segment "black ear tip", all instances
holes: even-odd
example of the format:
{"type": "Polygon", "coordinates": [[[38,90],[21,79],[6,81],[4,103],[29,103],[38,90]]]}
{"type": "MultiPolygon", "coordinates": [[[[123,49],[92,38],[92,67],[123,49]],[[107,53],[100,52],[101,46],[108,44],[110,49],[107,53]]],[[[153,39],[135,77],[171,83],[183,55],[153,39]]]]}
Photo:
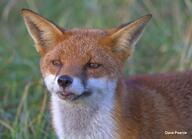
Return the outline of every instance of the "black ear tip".
{"type": "Polygon", "coordinates": [[[21,11],[21,12],[25,11],[29,11],[30,10],[26,8],[22,8],[21,11]]]}
{"type": "Polygon", "coordinates": [[[141,23],[146,24],[150,21],[151,17],[152,19],[152,14],[148,14],[144,16],[143,16],[137,20],[135,20],[141,23]]]}
{"type": "Polygon", "coordinates": [[[21,8],[21,13],[22,15],[27,12],[31,11],[31,10],[23,8],[22,10],[21,8]]]}
{"type": "Polygon", "coordinates": [[[150,21],[151,17],[152,19],[152,14],[148,14],[146,15],[150,21]]]}
{"type": "Polygon", "coordinates": [[[148,14],[144,16],[143,15],[143,19],[148,22],[152,17],[152,14],[148,14]]]}
{"type": "Polygon", "coordinates": [[[24,8],[22,9],[21,10],[21,15],[24,15],[22,16],[29,14],[38,14],[33,11],[29,9],[24,8]]]}
{"type": "Polygon", "coordinates": [[[150,13],[145,16],[148,16],[150,18],[152,18],[152,14],[150,13]]]}

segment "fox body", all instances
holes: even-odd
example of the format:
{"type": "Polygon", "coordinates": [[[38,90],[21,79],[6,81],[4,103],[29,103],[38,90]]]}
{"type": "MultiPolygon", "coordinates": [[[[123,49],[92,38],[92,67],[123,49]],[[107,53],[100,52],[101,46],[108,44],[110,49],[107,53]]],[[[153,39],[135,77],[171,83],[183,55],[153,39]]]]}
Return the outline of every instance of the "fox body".
{"type": "Polygon", "coordinates": [[[51,109],[53,126],[59,138],[63,139],[67,138],[72,139],[159,139],[187,139],[191,137],[192,125],[192,72],[163,74],[157,75],[147,75],[131,77],[127,79],[123,76],[122,72],[124,64],[128,57],[133,53],[134,47],[141,35],[145,26],[150,19],[152,15],[147,15],[127,24],[124,24],[116,28],[106,30],[98,29],[74,29],[68,30],[59,28],[51,22],[32,11],[24,9],[22,12],[27,28],[35,43],[36,50],[40,53],[41,57],[40,64],[41,71],[45,84],[51,95],[51,109]]]}

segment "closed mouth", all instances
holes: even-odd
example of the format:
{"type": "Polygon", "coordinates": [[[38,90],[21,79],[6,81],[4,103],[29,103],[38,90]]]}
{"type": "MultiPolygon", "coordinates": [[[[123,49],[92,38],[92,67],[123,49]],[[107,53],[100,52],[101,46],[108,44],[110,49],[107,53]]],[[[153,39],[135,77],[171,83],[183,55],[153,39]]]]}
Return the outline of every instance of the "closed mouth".
{"type": "Polygon", "coordinates": [[[67,92],[63,91],[64,92],[58,92],[57,95],[58,95],[60,99],[73,101],[83,97],[87,97],[91,95],[91,91],[85,91],[81,94],[80,95],[76,95],[76,94],[71,92],[67,92]]]}

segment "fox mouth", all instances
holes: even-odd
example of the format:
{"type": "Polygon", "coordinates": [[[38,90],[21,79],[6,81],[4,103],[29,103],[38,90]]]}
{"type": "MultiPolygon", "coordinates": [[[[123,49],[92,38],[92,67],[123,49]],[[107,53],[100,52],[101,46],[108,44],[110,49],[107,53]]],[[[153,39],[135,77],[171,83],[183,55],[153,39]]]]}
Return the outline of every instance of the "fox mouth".
{"type": "Polygon", "coordinates": [[[91,95],[92,94],[91,91],[84,91],[82,94],[78,95],[72,92],[68,92],[64,91],[62,92],[58,92],[57,95],[58,95],[60,99],[64,100],[68,100],[73,101],[83,97],[87,97],[91,95]]]}

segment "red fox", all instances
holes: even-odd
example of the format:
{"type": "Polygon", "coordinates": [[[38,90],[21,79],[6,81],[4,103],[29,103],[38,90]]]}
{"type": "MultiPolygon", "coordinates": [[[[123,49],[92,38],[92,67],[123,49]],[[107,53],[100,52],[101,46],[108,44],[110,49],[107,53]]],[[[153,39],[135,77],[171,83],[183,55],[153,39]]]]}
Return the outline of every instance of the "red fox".
{"type": "Polygon", "coordinates": [[[51,94],[51,102],[52,122],[56,133],[59,139],[188,139],[192,138],[192,72],[159,74],[155,75],[143,75],[126,78],[122,73],[124,64],[128,58],[132,55],[135,45],[141,36],[144,30],[146,25],[152,16],[149,14],[129,23],[110,29],[71,29],[69,30],[60,28],[50,21],[34,12],[23,8],[22,15],[29,33],[34,41],[36,50],[40,53],[41,57],[40,63],[40,67],[43,79],[48,90],[51,94]]]}

